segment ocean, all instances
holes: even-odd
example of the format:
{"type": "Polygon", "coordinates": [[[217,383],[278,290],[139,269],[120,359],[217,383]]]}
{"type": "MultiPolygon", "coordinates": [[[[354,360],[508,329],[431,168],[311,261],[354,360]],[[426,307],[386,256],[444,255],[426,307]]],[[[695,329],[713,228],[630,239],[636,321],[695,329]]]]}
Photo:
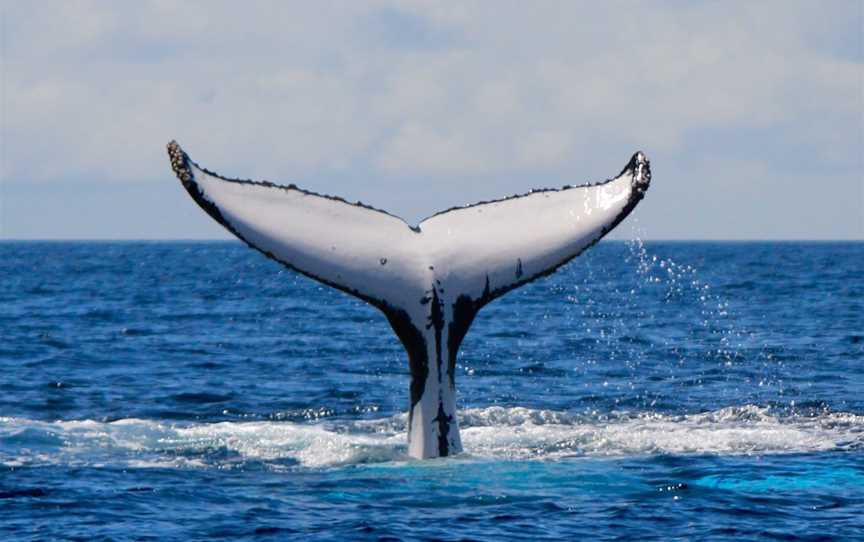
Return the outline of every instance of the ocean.
{"type": "Polygon", "coordinates": [[[864,540],[864,242],[625,242],[607,241],[594,248],[552,276],[512,292],[482,310],[464,342],[456,374],[464,455],[421,462],[407,457],[408,368],[405,355],[381,313],[359,301],[297,275],[236,242],[2,242],[0,250],[0,540],[478,540],[864,540]]]}

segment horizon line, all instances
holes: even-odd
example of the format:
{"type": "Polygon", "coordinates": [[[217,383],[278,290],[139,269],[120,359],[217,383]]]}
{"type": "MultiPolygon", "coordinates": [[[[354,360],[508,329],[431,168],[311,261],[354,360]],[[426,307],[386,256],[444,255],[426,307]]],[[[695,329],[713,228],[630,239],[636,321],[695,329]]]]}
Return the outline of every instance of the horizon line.
{"type": "MultiPolygon", "coordinates": [[[[787,242],[792,243],[800,242],[817,243],[857,243],[864,242],[864,238],[725,238],[641,238],[637,237],[629,239],[602,239],[598,242],[628,242],[638,240],[645,242],[665,242],[669,243],[682,242],[711,242],[734,243],[763,243],[770,242],[783,243],[787,242]]],[[[60,243],[65,242],[74,243],[79,242],[124,243],[135,242],[148,243],[171,242],[197,242],[236,243],[243,244],[241,240],[229,238],[82,238],[6,238],[0,237],[0,243],[54,242],[60,243]]]]}

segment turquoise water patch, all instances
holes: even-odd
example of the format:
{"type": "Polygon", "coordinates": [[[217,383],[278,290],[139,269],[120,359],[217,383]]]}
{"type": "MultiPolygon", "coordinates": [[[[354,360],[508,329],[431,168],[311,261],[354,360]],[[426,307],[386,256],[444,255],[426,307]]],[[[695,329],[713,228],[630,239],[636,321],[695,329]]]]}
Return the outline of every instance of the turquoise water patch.
{"type": "Polygon", "coordinates": [[[810,466],[799,470],[780,473],[765,474],[758,471],[731,473],[705,476],[695,481],[692,485],[713,489],[752,493],[822,490],[857,490],[864,489],[864,472],[850,468],[810,466]]]}

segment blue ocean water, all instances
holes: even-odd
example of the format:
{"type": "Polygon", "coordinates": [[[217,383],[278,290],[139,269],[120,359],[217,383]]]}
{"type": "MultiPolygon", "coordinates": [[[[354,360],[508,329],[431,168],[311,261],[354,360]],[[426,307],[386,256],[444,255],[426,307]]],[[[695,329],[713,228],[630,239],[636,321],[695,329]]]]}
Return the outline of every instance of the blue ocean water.
{"type": "Polygon", "coordinates": [[[464,343],[457,376],[464,455],[420,462],[406,457],[407,362],[383,317],[363,303],[298,276],[235,242],[0,242],[0,540],[534,540],[864,540],[864,243],[643,243],[603,242],[553,276],[513,292],[482,310],[464,343]]]}

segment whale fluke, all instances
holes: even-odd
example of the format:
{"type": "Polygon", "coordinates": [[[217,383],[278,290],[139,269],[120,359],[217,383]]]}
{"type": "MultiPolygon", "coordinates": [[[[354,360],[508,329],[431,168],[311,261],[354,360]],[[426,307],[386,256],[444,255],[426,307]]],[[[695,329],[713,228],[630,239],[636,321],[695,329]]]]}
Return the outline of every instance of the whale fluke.
{"type": "Polygon", "coordinates": [[[195,164],[174,140],[167,146],[172,168],[190,195],[210,216],[252,248],[302,274],[364,300],[382,311],[407,351],[410,369],[409,454],[417,458],[446,456],[462,451],[456,415],[455,366],[459,347],[478,311],[492,300],[524,284],[551,273],[600,240],[633,210],[651,183],[650,163],[642,152],[636,152],[618,176],[601,183],[542,190],[447,210],[430,216],[413,227],[397,217],[370,206],[304,190],[296,186],[222,177],[195,164]]]}

